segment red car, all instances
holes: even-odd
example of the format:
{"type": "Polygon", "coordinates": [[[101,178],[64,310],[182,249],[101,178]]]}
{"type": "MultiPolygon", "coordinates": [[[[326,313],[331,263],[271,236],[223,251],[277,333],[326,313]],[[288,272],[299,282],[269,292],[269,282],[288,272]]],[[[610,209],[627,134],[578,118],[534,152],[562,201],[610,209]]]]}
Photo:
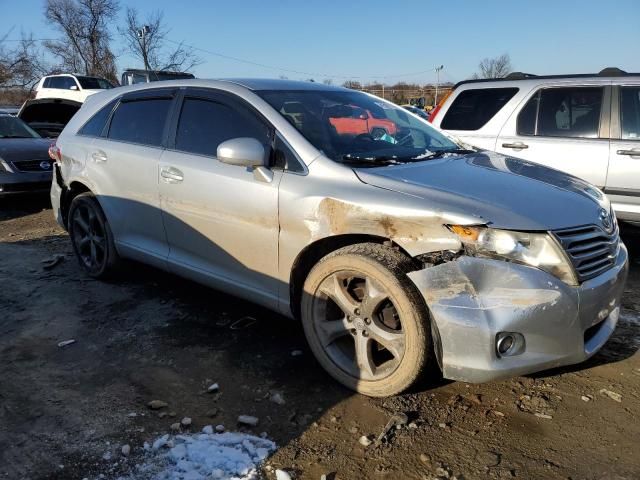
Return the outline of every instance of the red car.
{"type": "Polygon", "coordinates": [[[329,115],[329,122],[336,130],[338,134],[343,135],[377,134],[380,135],[386,133],[390,135],[395,135],[397,131],[396,125],[392,120],[375,118],[370,111],[350,105],[348,108],[342,108],[337,112],[331,112],[329,115]]]}

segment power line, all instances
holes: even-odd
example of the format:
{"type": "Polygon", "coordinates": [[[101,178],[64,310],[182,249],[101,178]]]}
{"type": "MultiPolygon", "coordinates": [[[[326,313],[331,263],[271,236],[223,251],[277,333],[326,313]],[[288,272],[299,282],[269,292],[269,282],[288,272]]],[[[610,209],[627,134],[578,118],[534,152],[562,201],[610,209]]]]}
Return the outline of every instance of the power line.
{"type": "MultiPolygon", "coordinates": [[[[275,71],[290,73],[314,77],[349,79],[384,79],[408,77],[420,75],[433,72],[433,69],[390,75],[354,75],[334,74],[318,72],[310,72],[261,63],[246,59],[199,47],[182,42],[166,39],[167,42],[180,46],[188,47],[188,48],[222,58],[275,71]]],[[[23,41],[43,42],[46,41],[55,41],[59,39],[46,38],[36,39],[28,38],[23,41]]],[[[4,42],[22,42],[22,39],[5,39],[4,42]]]]}
{"type": "Polygon", "coordinates": [[[245,59],[198,47],[188,44],[167,39],[166,41],[174,44],[188,47],[194,50],[209,54],[223,58],[269,69],[274,70],[302,75],[306,75],[320,77],[351,79],[380,78],[398,78],[418,75],[432,72],[432,69],[414,72],[391,75],[344,75],[315,72],[309,72],[275,66],[252,61],[245,59]]]}

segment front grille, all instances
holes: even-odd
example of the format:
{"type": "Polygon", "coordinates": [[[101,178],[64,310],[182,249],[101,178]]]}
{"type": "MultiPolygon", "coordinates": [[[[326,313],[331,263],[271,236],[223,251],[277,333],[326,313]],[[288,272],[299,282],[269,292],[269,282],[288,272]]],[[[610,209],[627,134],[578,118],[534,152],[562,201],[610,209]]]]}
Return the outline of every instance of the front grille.
{"type": "Polygon", "coordinates": [[[578,275],[578,280],[582,282],[598,276],[613,266],[619,250],[619,235],[618,226],[613,215],[614,220],[613,230],[610,234],[597,225],[589,225],[552,231],[568,255],[578,275]]]}
{"type": "Polygon", "coordinates": [[[43,159],[41,160],[33,160],[17,161],[13,162],[13,166],[18,170],[22,172],[39,172],[52,171],[52,160],[48,159],[43,159]],[[48,164],[48,168],[42,168],[41,163],[45,162],[48,164]]]}

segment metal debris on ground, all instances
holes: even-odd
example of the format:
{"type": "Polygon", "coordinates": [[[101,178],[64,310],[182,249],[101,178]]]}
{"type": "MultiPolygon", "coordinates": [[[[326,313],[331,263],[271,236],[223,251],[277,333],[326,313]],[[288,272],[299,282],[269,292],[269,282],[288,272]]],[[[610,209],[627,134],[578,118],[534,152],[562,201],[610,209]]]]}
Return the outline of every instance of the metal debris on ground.
{"type": "Polygon", "coordinates": [[[382,431],[378,436],[375,441],[376,445],[380,444],[387,436],[391,431],[404,426],[408,424],[408,416],[404,413],[394,413],[391,417],[385,426],[382,431]]]}
{"type": "Polygon", "coordinates": [[[62,341],[57,344],[57,346],[61,348],[72,344],[76,343],[76,340],[74,339],[70,339],[68,340],[62,341]]]}
{"type": "Polygon", "coordinates": [[[64,260],[65,256],[62,254],[57,254],[47,259],[45,259],[41,261],[42,265],[43,270],[50,270],[52,269],[64,260]]]}
{"type": "Polygon", "coordinates": [[[229,328],[232,330],[236,330],[248,328],[255,324],[257,320],[254,317],[246,316],[235,321],[231,324],[229,328]]]}
{"type": "Polygon", "coordinates": [[[218,383],[214,383],[207,388],[207,392],[212,393],[219,391],[219,385],[218,383]]]}

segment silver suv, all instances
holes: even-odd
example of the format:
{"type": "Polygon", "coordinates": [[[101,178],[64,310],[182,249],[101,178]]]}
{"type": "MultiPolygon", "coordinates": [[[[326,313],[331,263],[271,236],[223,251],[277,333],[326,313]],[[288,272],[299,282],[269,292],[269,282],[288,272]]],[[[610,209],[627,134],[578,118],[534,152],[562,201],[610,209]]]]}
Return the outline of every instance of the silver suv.
{"type": "Polygon", "coordinates": [[[599,189],[570,175],[496,153],[466,149],[419,118],[386,101],[364,93],[312,83],[262,80],[186,80],[116,89],[91,96],[62,133],[50,151],[56,162],[51,197],[57,219],[68,231],[81,267],[90,275],[99,279],[116,272],[123,258],[141,261],[233,294],[302,321],[312,353],[335,379],[365,395],[382,396],[402,392],[424,373],[442,373],[446,378],[480,382],[583,361],[595,353],[607,340],[616,326],[627,269],[627,254],[608,200],[599,189]]]}
{"type": "Polygon", "coordinates": [[[449,97],[431,119],[434,125],[473,145],[518,157],[570,173],[599,187],[607,194],[619,219],[640,223],[640,74],[628,74],[618,69],[608,68],[598,74],[542,76],[515,73],[501,80],[469,80],[457,84],[449,97]]]}

